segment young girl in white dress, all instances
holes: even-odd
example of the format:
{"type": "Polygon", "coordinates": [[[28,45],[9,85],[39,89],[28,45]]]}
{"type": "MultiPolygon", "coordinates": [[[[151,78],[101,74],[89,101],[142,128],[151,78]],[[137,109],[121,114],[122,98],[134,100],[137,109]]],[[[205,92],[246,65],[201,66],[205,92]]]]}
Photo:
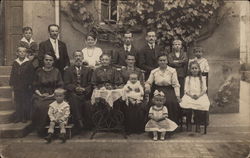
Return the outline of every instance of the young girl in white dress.
{"type": "Polygon", "coordinates": [[[93,33],[89,33],[86,37],[85,42],[87,47],[83,49],[82,50],[84,58],[84,62],[90,67],[92,68],[96,68],[96,67],[100,66],[100,57],[102,54],[103,53],[101,48],[95,46],[97,42],[97,36],[93,33]]]}
{"type": "Polygon", "coordinates": [[[166,107],[165,105],[164,107],[165,100],[165,96],[163,92],[159,92],[157,89],[154,93],[153,101],[154,105],[150,107],[149,113],[148,116],[150,119],[147,123],[145,127],[145,131],[148,132],[153,132],[153,140],[158,140],[158,132],[160,132],[161,133],[160,138],[160,140],[164,140],[165,139],[165,135],[167,131],[173,131],[178,127],[177,124],[169,119],[168,118],[168,111],[166,107]]]}
{"type": "Polygon", "coordinates": [[[189,65],[189,67],[190,75],[186,77],[185,82],[185,87],[184,89],[185,93],[180,104],[181,108],[186,109],[187,114],[187,118],[188,128],[187,126],[188,131],[192,131],[191,121],[193,111],[195,116],[196,130],[198,132],[200,132],[200,126],[206,118],[204,114],[205,114],[206,111],[209,111],[210,103],[210,102],[207,95],[206,77],[201,75],[201,70],[198,62],[196,61],[191,61],[189,65]]]}

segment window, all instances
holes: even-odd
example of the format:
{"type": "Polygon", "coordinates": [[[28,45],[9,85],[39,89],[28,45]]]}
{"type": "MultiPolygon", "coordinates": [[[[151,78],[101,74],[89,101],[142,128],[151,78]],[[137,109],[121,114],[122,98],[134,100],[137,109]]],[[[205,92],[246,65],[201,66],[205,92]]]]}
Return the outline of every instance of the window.
{"type": "Polygon", "coordinates": [[[101,21],[103,22],[107,22],[105,23],[109,22],[114,24],[118,22],[116,21],[119,21],[119,14],[121,14],[121,10],[120,8],[122,4],[128,0],[101,0],[101,21]]]}

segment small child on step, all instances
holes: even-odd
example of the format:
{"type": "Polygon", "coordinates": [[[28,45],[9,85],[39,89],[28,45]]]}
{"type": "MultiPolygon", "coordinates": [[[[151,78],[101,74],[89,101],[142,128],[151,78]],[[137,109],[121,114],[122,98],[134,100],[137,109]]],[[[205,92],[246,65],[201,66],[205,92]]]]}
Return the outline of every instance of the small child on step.
{"type": "Polygon", "coordinates": [[[67,125],[69,114],[70,116],[70,107],[68,103],[64,101],[65,94],[65,90],[61,88],[59,88],[55,90],[54,94],[56,101],[52,102],[49,106],[48,114],[50,119],[50,125],[48,131],[48,136],[45,138],[48,142],[49,143],[51,142],[54,131],[55,126],[58,125],[59,125],[60,129],[60,138],[62,139],[63,143],[66,141],[66,131],[65,126],[67,125]]]}

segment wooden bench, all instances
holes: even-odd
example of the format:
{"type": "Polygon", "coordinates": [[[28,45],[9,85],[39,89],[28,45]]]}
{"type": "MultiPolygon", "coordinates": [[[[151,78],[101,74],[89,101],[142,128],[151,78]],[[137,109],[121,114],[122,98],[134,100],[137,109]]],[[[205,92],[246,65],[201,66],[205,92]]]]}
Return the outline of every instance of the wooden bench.
{"type": "MultiPolygon", "coordinates": [[[[68,138],[71,139],[72,135],[72,129],[74,126],[74,124],[69,124],[65,126],[66,132],[67,135],[68,133],[68,138]]],[[[57,125],[56,124],[55,129],[60,129],[60,127],[61,126],[57,125]]],[[[49,125],[44,128],[49,129],[50,126],[49,125]]]]}

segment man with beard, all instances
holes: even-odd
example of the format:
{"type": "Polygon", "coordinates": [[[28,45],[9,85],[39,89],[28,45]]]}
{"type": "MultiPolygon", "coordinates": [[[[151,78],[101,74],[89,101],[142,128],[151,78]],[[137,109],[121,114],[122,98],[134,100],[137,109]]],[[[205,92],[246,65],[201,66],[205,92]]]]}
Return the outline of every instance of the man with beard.
{"type": "Polygon", "coordinates": [[[125,68],[126,64],[126,56],[129,54],[131,54],[135,56],[136,58],[137,52],[137,51],[133,45],[132,46],[133,38],[133,34],[130,32],[128,31],[124,33],[123,40],[123,45],[113,52],[112,53],[112,64],[116,65],[117,66],[124,66],[125,68]]]}
{"type": "Polygon", "coordinates": [[[90,100],[89,102],[92,92],[91,81],[92,71],[91,69],[83,65],[82,60],[83,62],[83,55],[81,51],[82,50],[78,50],[73,53],[74,61],[74,65],[71,66],[66,69],[64,73],[64,82],[65,88],[67,91],[67,98],[71,107],[71,110],[74,122],[75,123],[82,129],[85,124],[85,128],[90,128],[92,124],[91,125],[90,112],[90,105],[91,107],[90,100]]]}
{"type": "Polygon", "coordinates": [[[156,36],[156,32],[152,30],[148,30],[150,31],[147,31],[146,40],[146,42],[140,51],[138,55],[138,66],[145,71],[145,79],[147,80],[148,77],[150,73],[150,71],[158,67],[158,55],[162,53],[163,53],[164,49],[158,45],[156,43],[157,38],[156,36]]]}
{"type": "Polygon", "coordinates": [[[70,64],[69,56],[68,56],[66,44],[58,39],[59,31],[59,26],[55,24],[51,24],[48,26],[48,30],[50,38],[48,40],[44,41],[39,44],[39,49],[38,58],[40,62],[40,65],[43,66],[42,63],[44,55],[47,52],[53,52],[56,58],[54,65],[54,66],[60,70],[61,74],[62,74],[66,67],[68,67],[70,64]]]}

